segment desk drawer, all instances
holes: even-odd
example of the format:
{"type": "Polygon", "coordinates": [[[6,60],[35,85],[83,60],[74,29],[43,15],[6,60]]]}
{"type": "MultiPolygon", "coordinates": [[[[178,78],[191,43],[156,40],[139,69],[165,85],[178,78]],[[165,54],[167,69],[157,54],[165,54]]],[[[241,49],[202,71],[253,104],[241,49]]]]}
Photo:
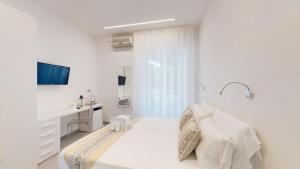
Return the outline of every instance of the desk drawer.
{"type": "Polygon", "coordinates": [[[58,118],[54,119],[51,119],[42,121],[38,123],[38,132],[39,130],[38,137],[38,153],[39,151],[38,158],[38,163],[39,163],[49,158],[58,153],[59,153],[60,149],[60,119],[58,118]]]}
{"type": "Polygon", "coordinates": [[[57,119],[52,119],[39,122],[39,133],[42,134],[46,132],[53,131],[57,133],[58,131],[59,133],[60,125],[60,121],[57,117],[57,119]]]}
{"type": "Polygon", "coordinates": [[[43,142],[43,143],[39,145],[39,155],[38,160],[39,158],[39,163],[45,160],[46,160],[56,154],[60,151],[60,144],[58,140],[54,138],[43,142]]]}

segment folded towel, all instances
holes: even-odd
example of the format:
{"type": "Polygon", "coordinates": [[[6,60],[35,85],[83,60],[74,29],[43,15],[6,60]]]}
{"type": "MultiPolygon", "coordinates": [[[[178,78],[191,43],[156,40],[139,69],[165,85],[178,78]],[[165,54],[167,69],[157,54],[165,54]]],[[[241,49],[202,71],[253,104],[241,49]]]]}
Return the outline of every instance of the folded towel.
{"type": "Polygon", "coordinates": [[[121,131],[126,131],[128,128],[130,120],[130,117],[128,116],[129,117],[122,115],[111,119],[110,126],[110,130],[118,132],[121,131]]]}

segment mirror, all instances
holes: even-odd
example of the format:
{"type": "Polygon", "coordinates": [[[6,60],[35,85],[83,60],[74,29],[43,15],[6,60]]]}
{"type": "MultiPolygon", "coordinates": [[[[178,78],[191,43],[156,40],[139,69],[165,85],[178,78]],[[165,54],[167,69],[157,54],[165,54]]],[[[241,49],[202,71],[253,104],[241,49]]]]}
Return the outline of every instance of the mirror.
{"type": "Polygon", "coordinates": [[[129,106],[131,105],[132,95],[132,73],[131,66],[118,66],[117,69],[118,94],[118,106],[129,106]]]}

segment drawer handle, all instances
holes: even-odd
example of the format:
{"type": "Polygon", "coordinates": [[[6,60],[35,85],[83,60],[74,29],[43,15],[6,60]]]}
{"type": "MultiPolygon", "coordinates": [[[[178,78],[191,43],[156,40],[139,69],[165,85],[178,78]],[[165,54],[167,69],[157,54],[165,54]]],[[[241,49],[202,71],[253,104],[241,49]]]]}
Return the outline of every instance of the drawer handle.
{"type": "Polygon", "coordinates": [[[54,123],[46,123],[48,124],[44,124],[40,126],[40,129],[46,128],[54,126],[54,123]]]}
{"type": "Polygon", "coordinates": [[[52,131],[50,132],[49,132],[45,134],[40,135],[40,138],[43,138],[49,136],[54,135],[54,132],[52,131]]]}
{"type": "Polygon", "coordinates": [[[40,157],[42,157],[53,152],[54,151],[53,148],[50,149],[40,154],[40,157]]]}
{"type": "Polygon", "coordinates": [[[51,141],[48,141],[40,145],[40,148],[50,145],[54,143],[54,140],[49,140],[51,141]]]}

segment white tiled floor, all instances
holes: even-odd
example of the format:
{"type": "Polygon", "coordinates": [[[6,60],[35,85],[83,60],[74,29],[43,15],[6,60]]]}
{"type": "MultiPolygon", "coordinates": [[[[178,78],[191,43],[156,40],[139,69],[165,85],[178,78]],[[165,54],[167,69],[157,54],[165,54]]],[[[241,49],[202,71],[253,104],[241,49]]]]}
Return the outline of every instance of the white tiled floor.
{"type": "MultiPolygon", "coordinates": [[[[78,132],[80,131],[72,133],[70,138],[70,142],[69,143],[67,137],[63,137],[61,140],[61,150],[67,146],[71,144],[81,138],[87,135],[89,133],[85,132],[78,132]]],[[[43,162],[38,165],[38,169],[58,169],[58,155],[56,155],[51,158],[43,162]]]]}
{"type": "Polygon", "coordinates": [[[51,158],[43,162],[38,165],[38,169],[58,169],[58,155],[56,155],[51,158]]]}

